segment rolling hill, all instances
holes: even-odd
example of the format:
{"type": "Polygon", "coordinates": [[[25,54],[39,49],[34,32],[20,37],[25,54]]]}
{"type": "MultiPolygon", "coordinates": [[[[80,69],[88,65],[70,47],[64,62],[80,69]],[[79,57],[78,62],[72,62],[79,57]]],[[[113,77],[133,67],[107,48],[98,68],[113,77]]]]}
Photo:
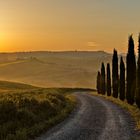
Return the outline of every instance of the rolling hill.
{"type": "Polygon", "coordinates": [[[8,53],[1,53],[0,56],[0,80],[6,81],[10,81],[26,83],[29,84],[42,87],[76,87],[91,88],[95,88],[96,84],[96,77],[97,71],[100,67],[101,62],[104,61],[105,63],[110,62],[111,62],[111,59],[112,55],[108,53],[102,51],[92,52],[84,52],[72,51],[70,52],[30,52],[8,53]]]}

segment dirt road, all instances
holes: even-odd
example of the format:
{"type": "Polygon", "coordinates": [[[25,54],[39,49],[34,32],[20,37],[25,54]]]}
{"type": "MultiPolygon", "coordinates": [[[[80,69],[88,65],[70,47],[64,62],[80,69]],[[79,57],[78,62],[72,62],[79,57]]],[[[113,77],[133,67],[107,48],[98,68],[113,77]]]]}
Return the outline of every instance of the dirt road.
{"type": "Polygon", "coordinates": [[[75,95],[78,101],[78,105],[74,112],[71,114],[69,118],[68,118],[60,124],[53,128],[44,135],[36,139],[37,140],[140,140],[140,137],[136,136],[136,134],[134,130],[135,125],[134,122],[130,116],[127,112],[111,102],[104,99],[103,98],[94,96],[85,92],[83,93],[76,93],[75,95]]]}

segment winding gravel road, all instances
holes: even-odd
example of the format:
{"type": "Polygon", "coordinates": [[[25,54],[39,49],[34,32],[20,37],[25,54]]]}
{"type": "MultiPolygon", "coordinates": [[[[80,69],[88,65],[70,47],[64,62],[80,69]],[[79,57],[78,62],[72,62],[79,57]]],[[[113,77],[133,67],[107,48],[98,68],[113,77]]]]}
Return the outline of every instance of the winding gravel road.
{"type": "Polygon", "coordinates": [[[44,135],[36,139],[37,140],[140,140],[140,139],[134,130],[135,126],[135,123],[127,112],[115,104],[100,97],[94,96],[84,92],[80,93],[75,93],[75,95],[78,101],[78,103],[77,107],[73,113],[64,121],[55,127],[50,130],[44,135]]]}

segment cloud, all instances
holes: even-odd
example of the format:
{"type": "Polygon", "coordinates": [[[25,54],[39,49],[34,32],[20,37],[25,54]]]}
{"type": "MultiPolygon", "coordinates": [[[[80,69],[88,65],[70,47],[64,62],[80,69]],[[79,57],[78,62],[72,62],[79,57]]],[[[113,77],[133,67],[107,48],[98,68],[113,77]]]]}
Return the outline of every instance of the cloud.
{"type": "Polygon", "coordinates": [[[95,42],[88,42],[88,47],[95,47],[100,46],[95,42]]]}

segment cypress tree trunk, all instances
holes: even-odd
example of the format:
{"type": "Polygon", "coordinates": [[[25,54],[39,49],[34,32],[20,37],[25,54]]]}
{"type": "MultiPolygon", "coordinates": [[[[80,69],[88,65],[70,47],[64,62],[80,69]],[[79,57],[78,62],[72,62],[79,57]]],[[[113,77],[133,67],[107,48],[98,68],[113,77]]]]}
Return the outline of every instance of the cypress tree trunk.
{"type": "Polygon", "coordinates": [[[107,96],[111,96],[111,79],[110,68],[110,64],[108,62],[107,67],[107,96]]]}
{"type": "Polygon", "coordinates": [[[114,48],[114,51],[112,63],[112,79],[113,93],[113,97],[118,98],[118,82],[119,84],[118,80],[119,76],[118,75],[118,55],[116,50],[114,48]]]}
{"type": "Polygon", "coordinates": [[[104,63],[102,63],[101,72],[101,91],[104,96],[105,94],[106,89],[105,86],[105,68],[104,63]]]}
{"type": "Polygon", "coordinates": [[[98,70],[97,81],[97,91],[99,95],[101,92],[101,74],[98,70]]]}
{"type": "Polygon", "coordinates": [[[139,40],[138,53],[138,59],[137,72],[137,86],[136,99],[136,103],[139,108],[140,108],[140,34],[139,36],[139,40]]]}
{"type": "Polygon", "coordinates": [[[125,65],[123,61],[123,59],[121,56],[120,67],[120,97],[119,95],[120,100],[124,101],[125,99],[125,65]]]}
{"type": "Polygon", "coordinates": [[[134,41],[132,35],[129,37],[128,51],[127,56],[127,87],[126,98],[128,103],[132,105],[134,103],[134,99],[136,90],[136,62],[134,48],[134,41]]]}

